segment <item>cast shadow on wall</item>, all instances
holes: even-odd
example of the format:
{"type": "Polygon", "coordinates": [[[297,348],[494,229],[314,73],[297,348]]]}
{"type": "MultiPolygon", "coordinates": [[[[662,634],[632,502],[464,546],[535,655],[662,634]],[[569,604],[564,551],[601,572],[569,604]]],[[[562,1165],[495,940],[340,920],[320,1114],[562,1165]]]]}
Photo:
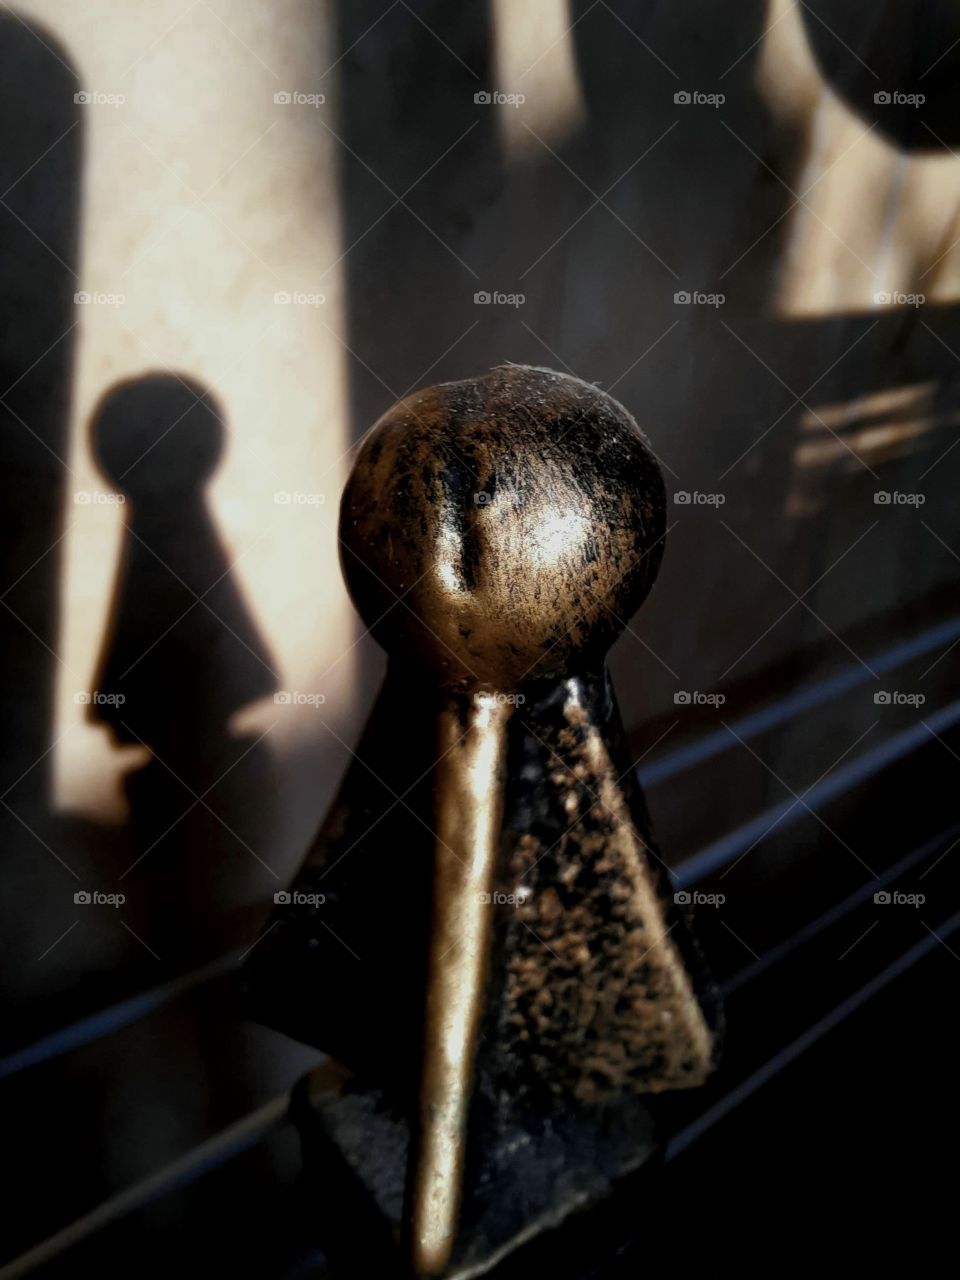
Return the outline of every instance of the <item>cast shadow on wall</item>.
{"type": "Polygon", "coordinates": [[[150,761],[125,777],[136,861],[127,881],[150,905],[154,937],[181,930],[201,931],[223,903],[222,885],[246,879],[269,828],[251,813],[249,801],[264,796],[270,774],[268,746],[253,736],[235,735],[228,726],[235,713],[277,689],[273,659],[239,591],[209,507],[206,490],[223,452],[225,433],[223,411],[210,391],[182,375],[149,374],[113,387],[97,406],[91,430],[91,449],[108,483],[125,496],[126,523],[112,604],[94,684],[99,699],[88,708],[92,719],[107,726],[117,744],[139,744],[150,751],[150,761]],[[248,814],[243,837],[221,815],[248,814]]]}

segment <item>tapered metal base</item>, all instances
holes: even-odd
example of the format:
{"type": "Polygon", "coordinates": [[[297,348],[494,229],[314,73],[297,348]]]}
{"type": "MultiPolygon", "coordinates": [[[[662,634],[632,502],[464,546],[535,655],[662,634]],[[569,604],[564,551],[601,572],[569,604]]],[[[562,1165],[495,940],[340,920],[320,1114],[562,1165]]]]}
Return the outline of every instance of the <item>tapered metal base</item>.
{"type": "MultiPolygon", "coordinates": [[[[629,760],[623,758],[616,706],[604,672],[528,687],[505,724],[503,803],[498,849],[463,914],[438,926],[437,845],[465,866],[463,804],[437,800],[436,714],[423,685],[403,668],[392,667],[341,794],[274,925],[250,956],[249,984],[254,1013],[264,1021],[330,1053],[354,1075],[314,1080],[300,1127],[342,1173],[321,1179],[315,1211],[324,1218],[343,1179],[377,1207],[380,1226],[355,1234],[354,1244],[386,1238],[403,1223],[403,1254],[421,1277],[477,1275],[505,1253],[599,1195],[653,1152],[648,1095],[701,1084],[714,1064],[718,1015],[717,1000],[651,837],[646,812],[629,760]],[[432,1065],[451,1040],[431,1034],[430,1012],[466,924],[488,912],[474,964],[469,1045],[455,1060],[465,1071],[439,1094],[432,1065]],[[460,1204],[428,1253],[411,1248],[412,1233],[422,1216],[425,1158],[448,1133],[437,1097],[457,1100],[456,1161],[444,1182],[460,1204]]],[[[445,1017],[463,1014],[458,988],[439,1002],[445,1017]]]]}
{"type": "MultiPolygon", "coordinates": [[[[652,1115],[637,1099],[625,1107],[591,1109],[550,1119],[532,1114],[487,1123],[467,1167],[464,1185],[464,1208],[453,1255],[442,1280],[464,1280],[494,1273],[512,1252],[608,1195],[614,1184],[649,1161],[656,1151],[652,1115]]],[[[403,1244],[403,1217],[410,1137],[410,1123],[376,1090],[367,1088],[337,1065],[328,1062],[303,1079],[296,1089],[291,1114],[302,1141],[307,1195],[315,1209],[314,1228],[338,1278],[376,1275],[382,1280],[406,1280],[410,1274],[403,1244]]]]}

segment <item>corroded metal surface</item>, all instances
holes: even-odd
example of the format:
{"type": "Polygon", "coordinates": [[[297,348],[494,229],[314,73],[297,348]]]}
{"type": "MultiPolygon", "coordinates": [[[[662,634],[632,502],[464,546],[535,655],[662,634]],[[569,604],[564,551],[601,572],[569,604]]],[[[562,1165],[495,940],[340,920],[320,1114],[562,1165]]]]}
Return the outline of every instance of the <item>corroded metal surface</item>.
{"type": "Polygon", "coordinates": [[[582,680],[569,680],[549,719],[541,707],[537,727],[525,726],[542,750],[536,785],[542,818],[533,830],[521,809],[518,829],[506,830],[504,872],[516,905],[500,942],[506,973],[491,1040],[498,1054],[523,1065],[520,1077],[511,1069],[511,1088],[549,1094],[558,1102],[600,1103],[629,1090],[654,1092],[703,1084],[713,1061],[713,1038],[675,933],[685,929],[669,894],[649,838],[630,810],[631,766],[615,764],[609,739],[614,734],[611,709],[605,737],[596,716],[598,690],[587,688],[582,680]]]}
{"type": "Polygon", "coordinates": [[[702,1083],[715,1057],[717,1008],[694,943],[659,866],[642,798],[621,750],[619,721],[603,663],[606,650],[650,589],[663,548],[663,485],[650,448],[626,409],[592,386],[550,371],[508,366],[477,380],[418,391],[384,415],[362,447],[340,509],[344,572],[361,615],[392,657],[387,680],[340,796],[296,881],[298,893],[254,953],[249,982],[255,1009],[266,1020],[334,1054],[354,1072],[348,1094],[381,1099],[367,1114],[401,1116],[409,1158],[403,1226],[408,1260],[416,1276],[476,1273],[522,1237],[567,1213],[651,1152],[643,1096],[702,1083]],[[547,1176],[522,1195],[505,1171],[524,1150],[529,1178],[541,1159],[565,1164],[553,1203],[547,1176]]]}

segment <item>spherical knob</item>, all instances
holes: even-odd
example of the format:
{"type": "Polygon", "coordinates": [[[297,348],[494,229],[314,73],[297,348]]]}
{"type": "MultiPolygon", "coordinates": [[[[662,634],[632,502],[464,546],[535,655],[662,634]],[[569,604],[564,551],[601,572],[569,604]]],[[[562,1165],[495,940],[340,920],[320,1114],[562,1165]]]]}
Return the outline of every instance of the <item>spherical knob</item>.
{"type": "Polygon", "coordinates": [[[660,563],[665,520],[664,489],[659,467],[640,429],[625,408],[600,389],[564,374],[526,366],[503,366],[478,379],[440,385],[411,394],[385,413],[364,441],[341,503],[340,530],[344,573],[356,606],[372,633],[392,656],[431,667],[445,688],[506,690],[536,678],[556,678],[598,662],[650,590],[660,563]]]}

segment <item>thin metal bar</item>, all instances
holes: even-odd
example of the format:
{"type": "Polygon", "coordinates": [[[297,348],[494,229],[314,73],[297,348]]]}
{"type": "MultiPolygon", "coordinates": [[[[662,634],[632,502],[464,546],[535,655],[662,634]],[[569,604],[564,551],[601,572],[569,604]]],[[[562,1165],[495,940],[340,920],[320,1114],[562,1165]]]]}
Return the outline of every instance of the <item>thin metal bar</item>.
{"type": "MultiPolygon", "coordinates": [[[[730,724],[738,736],[748,740],[854,688],[872,678],[866,666],[856,662],[843,668],[835,675],[810,685],[730,724]]],[[[726,729],[718,729],[702,736],[687,744],[638,766],[637,773],[641,784],[647,789],[728,749],[734,740],[726,729]]],[[[869,667],[878,674],[884,674],[960,637],[960,617],[955,617],[869,658],[869,667]]]]}
{"type": "Polygon", "coordinates": [[[223,976],[237,967],[243,953],[238,948],[201,967],[181,975],[162,985],[152,988],[63,1027],[35,1042],[0,1059],[0,1081],[10,1076],[91,1043],[157,1011],[192,989],[223,976]]]}
{"type": "Polygon", "coordinates": [[[776,829],[783,830],[799,821],[808,810],[814,810],[836,798],[931,740],[930,731],[939,732],[960,724],[960,699],[926,717],[929,729],[922,724],[914,725],[888,738],[877,747],[865,752],[843,765],[803,795],[803,804],[789,798],[769,808],[751,820],[716,840],[680,864],[674,871],[676,883],[687,888],[735,860],[739,855],[776,829]]]}
{"type": "Polygon", "coordinates": [[[771,1058],[715,1104],[670,1140],[665,1148],[665,1159],[669,1161],[676,1158],[739,1105],[892,982],[929,954],[960,926],[960,911],[937,927],[935,933],[923,938],[854,993],[771,1058]]]}
{"type": "Polygon", "coordinates": [[[268,1131],[285,1118],[291,1097],[288,1091],[273,1099],[155,1173],[115,1195],[4,1266],[0,1270],[0,1280],[18,1280],[124,1216],[145,1206],[162,1195],[193,1182],[258,1143],[268,1131]]]}
{"type": "Polygon", "coordinates": [[[869,900],[880,885],[892,884],[906,872],[921,863],[944,844],[960,837],[960,822],[920,845],[880,873],[877,880],[869,880],[828,910],[764,953],[756,960],[744,966],[721,985],[722,996],[727,997],[786,957],[800,946],[814,938],[858,906],[869,900]]]}

